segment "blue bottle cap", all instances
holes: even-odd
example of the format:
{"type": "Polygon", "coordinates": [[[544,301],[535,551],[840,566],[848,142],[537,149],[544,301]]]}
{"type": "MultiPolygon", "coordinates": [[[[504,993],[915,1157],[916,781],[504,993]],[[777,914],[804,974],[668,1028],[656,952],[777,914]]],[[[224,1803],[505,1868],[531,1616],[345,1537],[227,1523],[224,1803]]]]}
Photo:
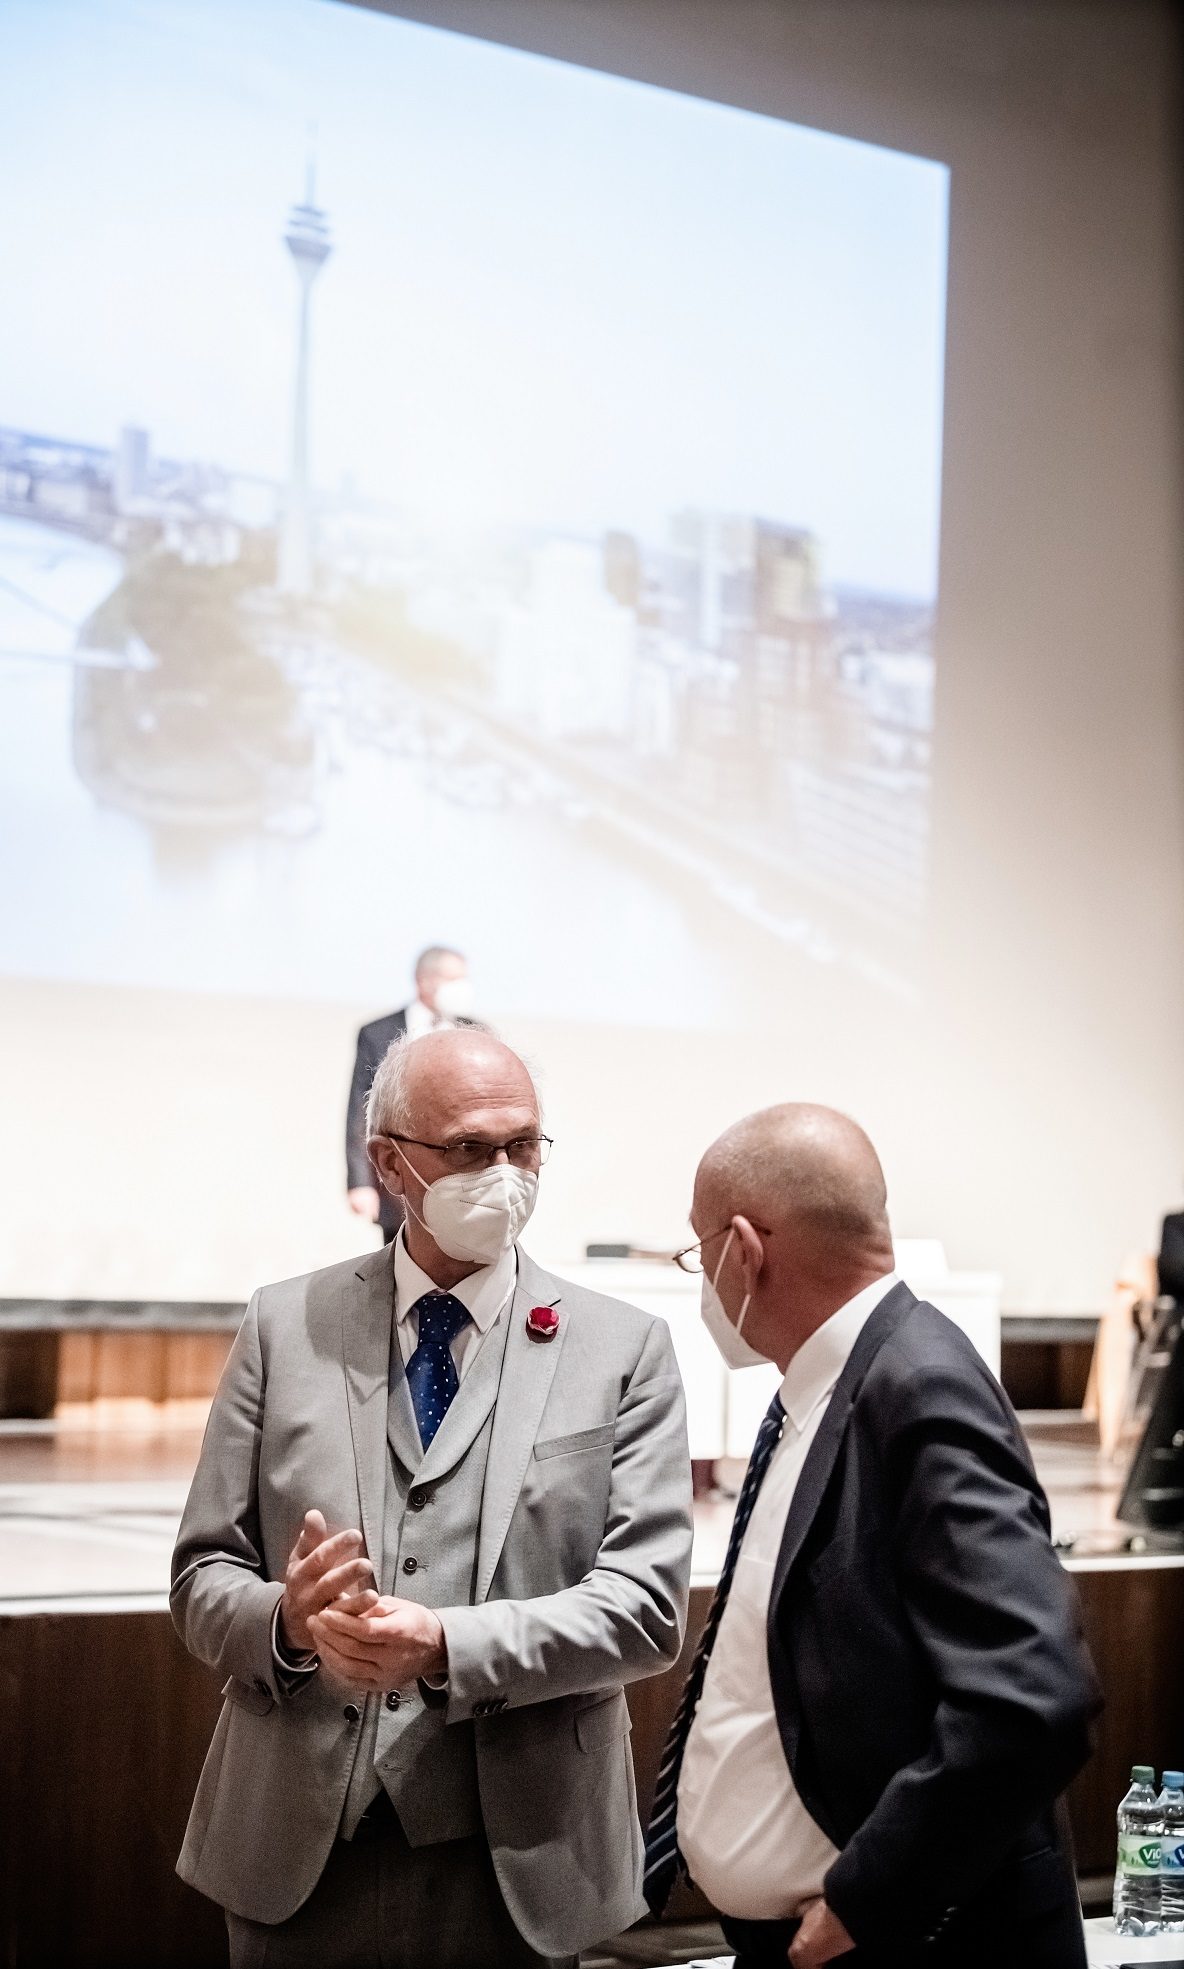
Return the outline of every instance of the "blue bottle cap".
{"type": "Polygon", "coordinates": [[[1177,1771],[1169,1771],[1165,1770],[1163,1774],[1163,1788],[1171,1790],[1179,1790],[1184,1789],[1184,1773],[1177,1771]]]}

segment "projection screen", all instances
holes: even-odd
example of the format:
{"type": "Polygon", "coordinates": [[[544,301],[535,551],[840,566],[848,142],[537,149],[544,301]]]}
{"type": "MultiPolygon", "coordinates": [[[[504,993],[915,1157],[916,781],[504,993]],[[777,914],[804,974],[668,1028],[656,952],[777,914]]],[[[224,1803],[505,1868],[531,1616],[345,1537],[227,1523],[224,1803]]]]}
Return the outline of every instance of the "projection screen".
{"type": "MultiPolygon", "coordinates": [[[[353,1025],[405,997],[414,951],[443,939],[470,953],[485,1018],[562,1026],[567,1048],[601,1025],[689,1037],[759,1032],[795,1010],[827,1057],[837,993],[880,1015],[923,995],[939,513],[948,174],[943,164],[325,0],[8,0],[3,121],[5,330],[0,386],[0,826],[0,969],[19,1017],[38,991],[36,1046],[57,1058],[55,1030],[105,1030],[102,1139],[138,1173],[118,1204],[83,1184],[68,1282],[74,1291],[187,1289],[159,1255],[187,1220],[154,1160],[214,1063],[227,1131],[257,1130],[257,1157],[216,1169],[217,1111],[203,1118],[202,1220],[213,1251],[234,1247],[244,1216],[270,1230],[249,1249],[282,1264],[280,1224],[338,1190],[340,1077],[353,1025]],[[290,1006],[317,1020],[316,1153],[275,1199],[264,1176],[285,1153],[263,1062],[290,1006]],[[237,1112],[233,1077],[247,1051],[259,1070],[249,1114],[237,1112]]],[[[45,1277],[28,1226],[0,1251],[0,1289],[37,1290],[45,1277]]],[[[207,1290],[250,1288],[246,1258],[204,1277],[207,1290]]]]}

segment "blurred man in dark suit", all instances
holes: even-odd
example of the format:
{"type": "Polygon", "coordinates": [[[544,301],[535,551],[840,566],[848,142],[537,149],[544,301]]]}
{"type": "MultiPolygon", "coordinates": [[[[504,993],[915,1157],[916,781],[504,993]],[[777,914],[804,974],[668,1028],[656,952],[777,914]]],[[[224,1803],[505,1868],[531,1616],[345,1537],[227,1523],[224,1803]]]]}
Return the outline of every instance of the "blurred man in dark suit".
{"type": "Polygon", "coordinates": [[[698,1170],[691,1216],[697,1242],[679,1261],[702,1257],[704,1319],[730,1367],[772,1359],[785,1376],[757,1435],[718,1586],[659,1771],[647,1844],[646,1898],[658,1912],[680,1871],[688,1874],[719,1908],[739,1969],[817,1969],[830,1961],[897,1969],[1085,1969],[1084,1934],[1073,1871],[1055,1811],[1059,1794],[1086,1760],[1098,1697],[1071,1585],[1050,1543],[1048,1509],[1014,1413],[998,1383],[962,1331],[896,1277],[882,1171],[870,1140],[852,1121],[827,1109],[792,1104],[748,1117],[709,1148],[698,1170]]]}
{"type": "Polygon", "coordinates": [[[424,1033],[450,1025],[467,1023],[474,999],[466,957],[452,947],[430,946],[419,955],[415,968],[416,997],[406,1006],[365,1024],[359,1031],[347,1109],[346,1132],[347,1200],[354,1213],[381,1227],[385,1244],[391,1242],[403,1223],[403,1208],[396,1198],[377,1184],[367,1149],[366,1102],[375,1073],[389,1046],[396,1040],[421,1037],[424,1033]]]}
{"type": "Polygon", "coordinates": [[[1158,1256],[1158,1283],[1160,1293],[1173,1299],[1184,1307],[1184,1212],[1169,1213],[1162,1222],[1160,1250],[1158,1256]]]}

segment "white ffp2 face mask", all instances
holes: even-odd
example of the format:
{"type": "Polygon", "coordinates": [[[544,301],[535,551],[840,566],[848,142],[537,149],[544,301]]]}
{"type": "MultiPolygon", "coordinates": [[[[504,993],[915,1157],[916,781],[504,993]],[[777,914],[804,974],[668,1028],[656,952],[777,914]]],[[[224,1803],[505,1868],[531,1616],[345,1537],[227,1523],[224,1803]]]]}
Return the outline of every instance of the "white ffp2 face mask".
{"type": "Polygon", "coordinates": [[[440,1018],[451,1021],[472,1016],[475,1004],[475,995],[472,983],[468,975],[441,981],[435,990],[435,1011],[440,1018]]]}
{"type": "MultiPolygon", "coordinates": [[[[537,1173],[505,1163],[443,1177],[424,1187],[421,1209],[417,1210],[405,1199],[442,1252],[462,1263],[492,1264],[514,1244],[536,1206],[538,1181],[537,1173]]],[[[399,1152],[420,1183],[422,1179],[399,1147],[399,1152]]]]}
{"type": "Polygon", "coordinates": [[[745,1296],[737,1319],[734,1325],[728,1317],[716,1285],[735,1231],[730,1230],[713,1277],[704,1272],[701,1293],[701,1316],[726,1365],[735,1370],[767,1363],[767,1357],[758,1352],[742,1335],[742,1328],[751,1300],[751,1293],[745,1296]]]}

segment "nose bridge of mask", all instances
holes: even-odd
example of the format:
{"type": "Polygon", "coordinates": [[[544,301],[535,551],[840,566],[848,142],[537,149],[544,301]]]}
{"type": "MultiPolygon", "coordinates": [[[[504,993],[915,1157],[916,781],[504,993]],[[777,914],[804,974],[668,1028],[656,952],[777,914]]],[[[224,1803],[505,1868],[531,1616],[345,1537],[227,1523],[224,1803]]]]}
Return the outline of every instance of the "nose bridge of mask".
{"type": "Polygon", "coordinates": [[[444,1183],[452,1185],[450,1193],[454,1194],[471,1210],[503,1214],[519,1205],[526,1188],[525,1184],[511,1179],[523,1175],[510,1164],[487,1164],[475,1171],[463,1172],[457,1176],[443,1179],[444,1183]]]}

